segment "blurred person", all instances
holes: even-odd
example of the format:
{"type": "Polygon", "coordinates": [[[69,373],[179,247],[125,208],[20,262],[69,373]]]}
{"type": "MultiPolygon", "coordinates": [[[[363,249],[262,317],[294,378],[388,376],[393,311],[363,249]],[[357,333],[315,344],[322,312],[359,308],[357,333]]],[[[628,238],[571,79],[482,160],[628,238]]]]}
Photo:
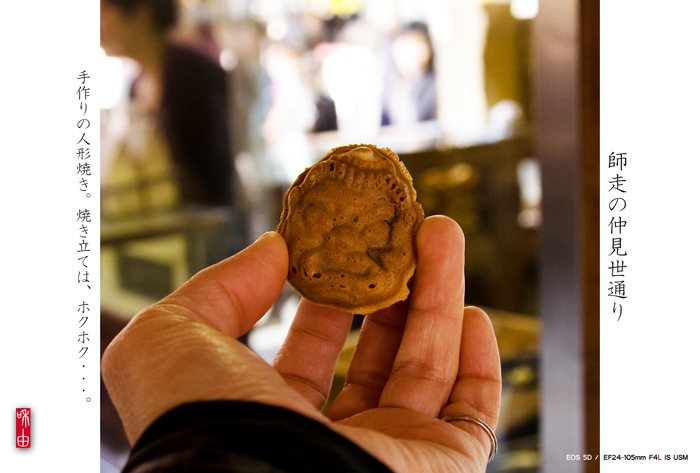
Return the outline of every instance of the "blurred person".
{"type": "Polygon", "coordinates": [[[263,64],[271,81],[271,94],[272,102],[263,126],[263,134],[270,163],[271,181],[286,187],[295,179],[297,175],[313,162],[313,155],[306,135],[313,127],[316,117],[316,105],[313,91],[306,82],[302,68],[302,56],[298,48],[283,42],[275,42],[268,45],[263,53],[263,64]]]}
{"type": "Polygon", "coordinates": [[[131,199],[119,199],[119,192],[112,203],[109,198],[110,192],[106,193],[106,214],[140,212],[182,206],[231,206],[233,202],[233,168],[230,152],[226,74],[220,66],[198,52],[173,42],[168,35],[177,22],[178,8],[175,0],[101,0],[100,44],[108,55],[132,58],[140,67],[140,73],[131,86],[129,103],[131,123],[123,146],[114,158],[106,184],[131,190],[131,199]]]}
{"type": "Polygon", "coordinates": [[[388,65],[385,73],[382,106],[382,124],[386,125],[419,122],[437,119],[437,99],[436,80],[434,62],[434,51],[427,26],[423,23],[417,22],[406,25],[392,42],[390,48],[388,65]]]}
{"type": "Polygon", "coordinates": [[[234,157],[242,151],[253,155],[257,163],[262,162],[264,153],[263,124],[272,102],[270,77],[261,63],[261,54],[265,39],[265,25],[255,20],[247,19],[232,21],[223,20],[216,25],[215,36],[222,49],[220,56],[221,63],[229,72],[230,95],[235,142],[233,148],[234,157]]]}
{"type": "Polygon", "coordinates": [[[324,34],[328,42],[318,45],[315,51],[319,63],[323,89],[333,104],[335,112],[335,125],[342,140],[346,142],[363,142],[376,136],[381,125],[381,108],[382,80],[381,61],[376,51],[380,35],[360,17],[353,15],[346,17],[332,17],[324,21],[324,34]]]}
{"type": "Polygon", "coordinates": [[[267,160],[265,142],[263,135],[263,125],[272,103],[270,78],[261,62],[261,54],[266,36],[265,23],[253,19],[233,20],[224,18],[216,23],[215,33],[218,43],[222,48],[220,59],[222,65],[228,72],[231,121],[233,125],[232,155],[234,160],[236,173],[239,178],[240,188],[236,195],[239,205],[244,205],[248,218],[249,241],[259,234],[276,227],[280,213],[275,214],[279,197],[276,192],[269,192],[271,167],[267,160]]]}
{"type": "Polygon", "coordinates": [[[183,44],[207,57],[214,62],[220,62],[221,48],[216,37],[215,27],[211,20],[207,19],[196,19],[190,22],[183,28],[180,24],[172,36],[173,41],[178,43],[183,44]]]}
{"type": "Polygon", "coordinates": [[[323,61],[322,70],[323,78],[330,97],[334,102],[337,115],[337,128],[347,142],[361,142],[375,136],[381,125],[381,96],[382,92],[380,63],[374,52],[366,46],[351,44],[342,44],[323,61]]]}
{"type": "Polygon", "coordinates": [[[314,94],[316,111],[316,117],[311,131],[315,133],[319,132],[334,131],[338,129],[338,122],[335,102],[329,95],[322,74],[322,64],[330,49],[334,49],[336,45],[325,41],[326,33],[325,29],[326,21],[318,15],[310,12],[306,12],[300,17],[301,28],[303,32],[305,47],[307,51],[305,60],[307,80],[314,94]]]}

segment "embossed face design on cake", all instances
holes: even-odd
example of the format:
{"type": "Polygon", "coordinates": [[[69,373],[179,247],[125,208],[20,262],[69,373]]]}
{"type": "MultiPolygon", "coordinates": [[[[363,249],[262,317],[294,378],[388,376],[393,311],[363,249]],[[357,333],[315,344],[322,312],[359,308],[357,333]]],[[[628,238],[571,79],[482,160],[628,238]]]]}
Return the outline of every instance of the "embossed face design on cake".
{"type": "Polygon", "coordinates": [[[379,149],[370,145],[336,148],[320,161],[300,175],[286,195],[282,217],[278,230],[287,242],[290,258],[288,281],[305,297],[319,304],[357,313],[369,313],[406,298],[409,292],[407,284],[415,269],[414,235],[423,217],[423,210],[416,201],[410,176],[396,155],[388,149],[379,149]]]}

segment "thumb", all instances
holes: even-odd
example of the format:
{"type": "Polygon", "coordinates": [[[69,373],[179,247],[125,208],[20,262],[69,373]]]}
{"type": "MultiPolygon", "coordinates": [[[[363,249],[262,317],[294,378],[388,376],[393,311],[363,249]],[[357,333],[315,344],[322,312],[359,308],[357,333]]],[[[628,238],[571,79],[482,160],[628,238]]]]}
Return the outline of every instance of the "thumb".
{"type": "Polygon", "coordinates": [[[148,310],[163,308],[196,321],[204,323],[233,338],[237,338],[245,333],[262,317],[275,301],[284,286],[288,269],[288,253],[285,241],[279,233],[269,231],[251,245],[237,254],[199,272],[181,287],[148,310]]]}
{"type": "MultiPolygon", "coordinates": [[[[287,274],[287,249],[282,236],[269,232],[240,253],[201,271],[170,295],[139,313],[112,342],[102,356],[102,373],[105,384],[119,413],[129,440],[133,443],[156,418],[176,405],[206,399],[241,399],[253,392],[264,398],[270,392],[262,388],[271,368],[249,350],[234,340],[252,326],[274,302],[282,288],[287,274]],[[256,373],[258,377],[250,376],[251,371],[256,373]],[[243,384],[241,379],[251,379],[243,384]]],[[[278,392],[281,381],[273,389],[278,392]]]]}

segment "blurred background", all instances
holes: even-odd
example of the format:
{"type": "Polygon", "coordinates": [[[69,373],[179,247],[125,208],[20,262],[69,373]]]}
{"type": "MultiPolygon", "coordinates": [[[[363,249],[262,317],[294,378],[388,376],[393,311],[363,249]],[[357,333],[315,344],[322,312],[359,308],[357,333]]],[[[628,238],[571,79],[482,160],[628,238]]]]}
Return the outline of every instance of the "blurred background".
{"type": "MultiPolygon", "coordinates": [[[[581,298],[580,206],[585,201],[579,183],[592,173],[583,170],[582,92],[592,90],[581,85],[582,45],[588,32],[598,27],[595,15],[579,28],[587,12],[571,1],[495,0],[101,0],[102,81],[101,86],[101,249],[102,348],[141,309],[166,295],[199,270],[238,251],[278,224],[283,194],[297,175],[334,147],[354,143],[372,143],[398,152],[410,172],[426,215],[445,214],[458,221],[466,236],[466,304],[482,306],[490,315],[496,329],[503,366],[503,400],[499,456],[489,465],[488,472],[583,471],[546,468],[548,438],[569,438],[579,448],[590,430],[582,419],[595,419],[595,411],[587,408],[583,372],[590,368],[583,340],[585,312],[581,298]],[[556,361],[558,350],[574,352],[548,389],[546,368],[542,353],[556,361]],[[568,435],[547,430],[548,418],[563,420],[568,435]],[[547,170],[553,163],[556,187],[547,195],[547,170]],[[555,267],[556,279],[544,288],[550,269],[555,267]],[[555,341],[544,349],[549,325],[555,341]],[[546,198],[560,203],[548,213],[546,198]],[[566,310],[551,307],[561,297],[566,310]],[[556,399],[549,411],[548,395],[556,399]]],[[[283,339],[300,298],[287,287],[275,305],[243,340],[263,357],[271,361],[283,339]]],[[[103,388],[102,425],[103,472],[123,465],[128,447],[115,412],[103,388]]],[[[356,337],[353,331],[338,365],[334,390],[342,385],[356,337]]],[[[560,450],[549,462],[554,466],[569,452],[560,450]]]]}

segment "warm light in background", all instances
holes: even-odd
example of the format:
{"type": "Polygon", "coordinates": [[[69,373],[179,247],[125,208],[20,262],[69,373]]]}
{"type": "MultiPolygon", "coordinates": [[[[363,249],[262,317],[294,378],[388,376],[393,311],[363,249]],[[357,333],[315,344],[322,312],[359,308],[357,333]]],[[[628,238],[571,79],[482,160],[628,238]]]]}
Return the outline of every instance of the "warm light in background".
{"type": "Polygon", "coordinates": [[[511,0],[510,9],[511,13],[515,19],[531,19],[535,18],[538,12],[538,0],[511,0]]]}
{"type": "Polygon", "coordinates": [[[273,20],[268,23],[266,31],[267,35],[271,40],[276,41],[281,41],[287,35],[288,31],[288,25],[287,21],[282,18],[278,18],[273,20]]]}
{"type": "Polygon", "coordinates": [[[103,49],[100,48],[101,54],[99,65],[101,72],[100,76],[102,81],[100,88],[100,109],[107,110],[114,108],[122,99],[123,93],[126,86],[124,64],[119,58],[107,56],[103,49]]]}
{"type": "Polygon", "coordinates": [[[369,49],[362,46],[345,46],[329,57],[323,64],[322,73],[330,97],[334,100],[338,117],[338,126],[340,131],[352,135],[373,134],[377,132],[381,123],[381,97],[382,84],[378,60],[369,49]]]}
{"type": "Polygon", "coordinates": [[[219,62],[222,68],[228,71],[232,71],[237,66],[238,62],[238,58],[234,50],[230,48],[223,48],[219,56],[219,62]]]}
{"type": "Polygon", "coordinates": [[[510,11],[512,16],[517,19],[522,20],[535,18],[538,12],[539,8],[538,0],[482,0],[482,5],[497,4],[510,4],[510,11]]]}

